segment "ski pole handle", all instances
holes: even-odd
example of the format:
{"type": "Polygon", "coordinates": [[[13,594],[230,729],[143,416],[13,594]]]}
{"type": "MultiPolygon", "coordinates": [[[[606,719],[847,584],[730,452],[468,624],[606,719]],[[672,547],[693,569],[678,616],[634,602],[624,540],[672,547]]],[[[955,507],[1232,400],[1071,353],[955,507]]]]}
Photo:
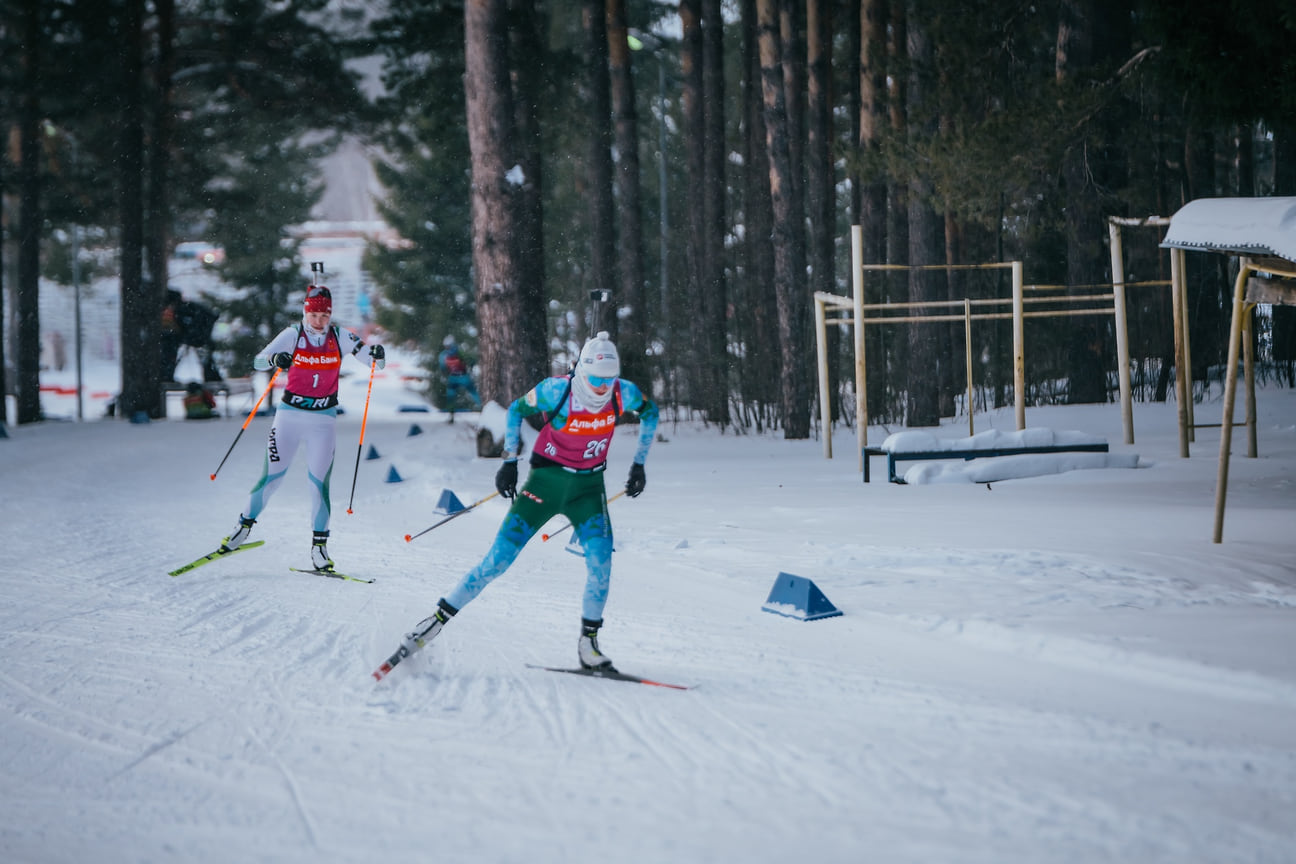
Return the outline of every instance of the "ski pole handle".
{"type": "Polygon", "coordinates": [[[438,527],[469,512],[481,504],[500,495],[497,491],[464,508],[446,517],[429,527],[415,534],[407,534],[403,537],[407,543],[416,538],[428,533],[438,527]]]}

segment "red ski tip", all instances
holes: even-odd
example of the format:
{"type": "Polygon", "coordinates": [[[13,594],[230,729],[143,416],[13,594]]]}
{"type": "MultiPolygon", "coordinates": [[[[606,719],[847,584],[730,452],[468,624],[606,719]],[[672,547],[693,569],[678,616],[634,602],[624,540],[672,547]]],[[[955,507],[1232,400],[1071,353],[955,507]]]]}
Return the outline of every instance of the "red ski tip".
{"type": "Polygon", "coordinates": [[[348,508],[346,512],[349,514],[353,514],[353,510],[350,508],[348,508]]]}
{"type": "Polygon", "coordinates": [[[548,540],[550,536],[549,534],[542,534],[542,542],[544,542],[548,540]]]}
{"type": "Polygon", "coordinates": [[[216,478],[216,473],[215,475],[214,473],[210,475],[210,478],[213,482],[216,478]]]}
{"type": "Polygon", "coordinates": [[[405,542],[410,542],[412,539],[412,535],[408,534],[404,535],[404,537],[405,542]]]}

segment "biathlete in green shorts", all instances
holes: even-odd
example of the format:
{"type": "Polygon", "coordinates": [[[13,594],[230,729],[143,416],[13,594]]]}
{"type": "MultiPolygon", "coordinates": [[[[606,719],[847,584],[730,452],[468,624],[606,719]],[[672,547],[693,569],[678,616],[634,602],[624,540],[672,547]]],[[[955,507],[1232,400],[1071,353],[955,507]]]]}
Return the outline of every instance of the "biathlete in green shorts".
{"type": "Polygon", "coordinates": [[[637,412],[641,421],[638,444],[625,488],[630,497],[639,496],[646,484],[644,464],[658,425],[658,408],[633,383],[620,378],[619,356],[607,333],[601,331],[585,345],[570,376],[547,378],[509,406],[504,450],[506,458],[495,479],[498,492],[514,500],[485,558],[438,602],[438,609],[406,636],[405,644],[411,651],[436,637],[445,623],[510,566],[527,542],[552,517],[560,514],[570,519],[576,541],[584,548],[587,571],[578,652],[582,668],[612,667],[611,660],[599,650],[597,637],[609,591],[613,539],[603,475],[618,416],[624,412],[637,412]],[[524,417],[539,414],[546,420],[533,446],[527,482],[518,490],[517,458],[520,451],[520,426],[524,417]]]}

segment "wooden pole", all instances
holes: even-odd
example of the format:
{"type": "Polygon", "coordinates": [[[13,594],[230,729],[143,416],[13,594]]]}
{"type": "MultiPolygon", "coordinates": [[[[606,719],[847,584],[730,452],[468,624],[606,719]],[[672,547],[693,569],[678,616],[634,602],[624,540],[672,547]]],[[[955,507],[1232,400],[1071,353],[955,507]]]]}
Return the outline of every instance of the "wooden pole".
{"type": "Polygon", "coordinates": [[[1187,286],[1186,251],[1181,249],[1179,253],[1182,257],[1180,265],[1181,278],[1179,283],[1181,316],[1181,328],[1183,367],[1185,371],[1186,396],[1185,405],[1189,441],[1195,443],[1195,406],[1192,373],[1193,364],[1190,334],[1189,309],[1187,286]]]}
{"type": "Polygon", "coordinates": [[[1123,265],[1123,250],[1121,228],[1115,221],[1109,221],[1110,251],[1113,282],[1113,307],[1118,359],[1118,373],[1124,443],[1134,444],[1130,371],[1130,359],[1126,302],[1123,265]]]}
{"type": "Polygon", "coordinates": [[[855,225],[851,228],[852,261],[853,307],[854,323],[853,328],[855,352],[855,375],[857,434],[860,464],[857,469],[863,471],[864,449],[868,443],[868,423],[866,359],[865,341],[863,259],[862,238],[862,226],[855,225]]]}
{"type": "Polygon", "coordinates": [[[1012,266],[1013,351],[1014,392],[1016,429],[1019,431],[1025,428],[1025,384],[1024,361],[1024,303],[1023,270],[1021,261],[1013,261],[1012,266]]]}
{"type": "Polygon", "coordinates": [[[1189,412],[1187,403],[1191,396],[1190,370],[1186,369],[1187,359],[1183,341],[1184,295],[1183,291],[1184,277],[1184,253],[1183,249],[1173,248],[1171,253],[1172,299],[1177,410],[1180,444],[1180,458],[1189,458],[1189,433],[1190,425],[1189,412]]]}
{"type": "Polygon", "coordinates": [[[971,304],[969,299],[964,298],[965,359],[967,394],[967,406],[969,430],[969,436],[974,435],[974,390],[972,357],[971,304]]]}
{"type": "Polygon", "coordinates": [[[1244,310],[1243,292],[1250,270],[1249,260],[1241,257],[1239,270],[1234,289],[1234,297],[1227,360],[1219,462],[1217,480],[1213,542],[1221,543],[1227,489],[1233,418],[1237,384],[1237,369],[1240,351],[1244,310]]]}
{"type": "Polygon", "coordinates": [[[821,420],[824,454],[825,458],[832,459],[832,437],[831,404],[829,396],[828,360],[824,301],[816,296],[814,302],[816,336],[817,360],[819,379],[819,394],[821,409],[821,420]]]}

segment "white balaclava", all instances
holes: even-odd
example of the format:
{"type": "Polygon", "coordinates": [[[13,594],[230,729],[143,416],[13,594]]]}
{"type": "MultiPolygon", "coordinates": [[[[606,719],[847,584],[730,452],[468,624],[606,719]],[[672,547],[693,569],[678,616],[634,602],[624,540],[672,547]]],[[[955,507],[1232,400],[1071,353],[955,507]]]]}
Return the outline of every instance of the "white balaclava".
{"type": "Polygon", "coordinates": [[[588,410],[599,411],[607,404],[614,390],[610,382],[596,392],[589,380],[589,376],[611,379],[616,378],[620,372],[619,354],[606,331],[600,331],[581,350],[572,379],[572,390],[581,406],[588,410]]]}

